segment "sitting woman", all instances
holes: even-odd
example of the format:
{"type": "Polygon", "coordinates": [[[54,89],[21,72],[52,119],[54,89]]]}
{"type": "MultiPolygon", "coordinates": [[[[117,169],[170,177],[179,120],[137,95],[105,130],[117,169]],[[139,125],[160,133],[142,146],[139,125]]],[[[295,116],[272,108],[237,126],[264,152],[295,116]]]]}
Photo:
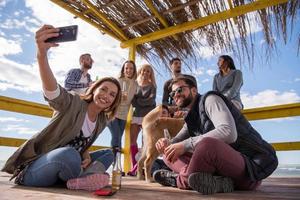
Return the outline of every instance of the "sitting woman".
{"type": "Polygon", "coordinates": [[[243,80],[242,73],[241,71],[236,69],[235,66],[233,59],[229,56],[227,55],[224,55],[220,56],[218,61],[219,73],[218,73],[214,76],[213,85],[213,90],[221,93],[229,99],[239,110],[243,109],[243,105],[240,96],[240,90],[243,84],[243,80]]]}
{"type": "Polygon", "coordinates": [[[48,63],[47,53],[50,48],[58,46],[58,44],[44,42],[49,38],[58,36],[59,29],[49,25],[45,25],[36,32],[37,58],[40,75],[45,98],[54,112],[52,119],[44,129],[27,141],[9,158],[2,170],[13,175],[12,179],[16,177],[15,183],[27,186],[31,186],[42,187],[51,186],[61,181],[66,182],[69,189],[74,189],[97,190],[107,185],[109,181],[109,175],[105,171],[111,164],[113,160],[113,155],[111,150],[98,151],[89,153],[88,150],[98,136],[106,126],[107,120],[113,117],[120,102],[121,96],[121,90],[118,80],[109,77],[101,79],[95,82],[82,97],[69,93],[62,87],[58,84],[48,63]],[[90,168],[98,169],[98,173],[89,174],[85,171],[94,171],[90,168]]]}

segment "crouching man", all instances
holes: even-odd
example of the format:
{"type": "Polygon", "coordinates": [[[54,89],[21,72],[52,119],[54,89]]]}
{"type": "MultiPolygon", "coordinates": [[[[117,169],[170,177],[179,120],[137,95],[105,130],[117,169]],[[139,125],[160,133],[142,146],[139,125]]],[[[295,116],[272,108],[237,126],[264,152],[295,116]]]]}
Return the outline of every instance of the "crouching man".
{"type": "Polygon", "coordinates": [[[219,192],[231,192],[236,189],[241,190],[254,190],[260,185],[261,180],[269,176],[276,168],[278,164],[276,153],[272,146],[264,140],[260,135],[250,124],[239,110],[224,96],[216,92],[209,92],[204,95],[198,94],[195,81],[186,77],[181,76],[174,79],[171,84],[172,90],[170,95],[174,100],[177,106],[184,108],[189,108],[189,112],[185,118],[185,124],[176,137],[171,140],[164,138],[159,139],[156,144],[157,150],[163,154],[164,161],[173,172],[166,170],[158,170],[154,172],[154,180],[163,185],[177,187],[183,189],[192,189],[204,194],[211,194],[219,192]]]}

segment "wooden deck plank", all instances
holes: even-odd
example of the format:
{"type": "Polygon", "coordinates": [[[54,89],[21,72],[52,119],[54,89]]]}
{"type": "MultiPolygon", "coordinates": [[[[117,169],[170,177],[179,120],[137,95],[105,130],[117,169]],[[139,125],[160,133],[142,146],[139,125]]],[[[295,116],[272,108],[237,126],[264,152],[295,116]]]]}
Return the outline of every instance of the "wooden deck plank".
{"type": "Polygon", "coordinates": [[[208,199],[253,199],[300,199],[300,178],[269,178],[264,181],[257,191],[236,191],[232,193],[223,194],[221,193],[207,196],[201,195],[194,191],[182,190],[174,188],[161,186],[156,183],[148,184],[143,181],[139,181],[135,178],[127,177],[123,178],[122,183],[122,188],[118,193],[111,197],[101,197],[93,195],[91,192],[81,191],[76,191],[68,190],[62,187],[54,187],[42,188],[18,186],[13,183],[8,181],[10,175],[4,173],[0,173],[0,200],[15,200],[19,199],[26,200],[34,200],[47,199],[60,200],[64,199],[73,200],[111,199],[109,200],[120,199],[126,200],[133,199],[143,199],[168,200],[187,199],[191,200],[208,199]]]}

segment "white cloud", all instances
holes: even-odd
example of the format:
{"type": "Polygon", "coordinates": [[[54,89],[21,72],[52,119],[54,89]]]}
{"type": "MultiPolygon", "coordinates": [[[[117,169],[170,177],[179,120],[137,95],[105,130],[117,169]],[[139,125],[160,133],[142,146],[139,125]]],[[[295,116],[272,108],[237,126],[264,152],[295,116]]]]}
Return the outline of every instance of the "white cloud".
{"type": "Polygon", "coordinates": [[[0,57],[5,56],[3,55],[17,54],[22,52],[22,49],[20,44],[19,41],[15,41],[6,39],[7,38],[0,37],[0,57]]]}
{"type": "Polygon", "coordinates": [[[37,133],[38,131],[27,127],[23,127],[19,125],[7,125],[6,127],[1,129],[3,131],[8,132],[12,132],[20,134],[29,134],[31,135],[37,133]]]}
{"type": "Polygon", "coordinates": [[[9,122],[29,122],[28,120],[12,117],[0,117],[0,122],[6,122],[4,123],[9,122]]]}
{"type": "Polygon", "coordinates": [[[6,0],[0,0],[0,7],[5,7],[5,6],[7,2],[6,0]]]}
{"type": "Polygon", "coordinates": [[[0,77],[0,90],[5,90],[10,88],[15,89],[26,92],[35,91],[39,91],[41,90],[41,86],[40,77],[39,79],[37,68],[32,66],[21,64],[4,58],[0,58],[0,72],[1,70],[0,77]]]}
{"type": "Polygon", "coordinates": [[[197,76],[205,74],[204,73],[204,68],[202,67],[200,67],[196,69],[193,69],[192,74],[197,76]]]}
{"type": "Polygon", "coordinates": [[[74,16],[70,13],[51,2],[28,0],[25,5],[33,11],[33,16],[45,24],[52,24],[55,26],[64,26],[72,24],[78,24],[79,28],[78,36],[76,42],[65,43],[60,45],[60,47],[53,49],[51,54],[50,61],[53,71],[60,71],[62,70],[67,71],[73,67],[79,67],[78,59],[81,54],[86,52],[90,52],[95,62],[93,68],[90,72],[94,78],[97,74],[99,76],[116,76],[119,72],[121,64],[127,57],[127,50],[115,47],[119,47],[119,42],[106,35],[102,35],[97,29],[79,18],[74,19],[74,16]],[[52,17],[55,16],[55,19],[52,17]]]}
{"type": "Polygon", "coordinates": [[[266,106],[277,105],[292,103],[298,102],[300,101],[300,97],[296,92],[292,91],[290,91],[280,92],[276,90],[266,90],[256,93],[258,94],[252,95],[248,93],[242,92],[241,97],[243,103],[246,109],[247,108],[262,107],[266,106]]]}
{"type": "Polygon", "coordinates": [[[205,72],[210,76],[214,76],[217,72],[217,70],[210,69],[205,72]]]}
{"type": "MultiPolygon", "coordinates": [[[[120,70],[122,64],[127,58],[128,50],[119,48],[119,42],[112,38],[106,35],[102,35],[97,28],[93,27],[89,24],[78,18],[74,19],[72,14],[66,11],[50,1],[43,1],[29,0],[25,2],[27,8],[32,10],[33,15],[29,17],[25,16],[26,20],[21,21],[16,19],[8,19],[1,25],[7,28],[24,28],[33,33],[36,32],[40,24],[51,24],[57,27],[75,24],[79,26],[77,41],[73,42],[63,43],[58,47],[50,49],[48,56],[50,65],[59,83],[63,83],[66,72],[72,68],[78,68],[79,66],[78,58],[83,53],[90,53],[95,61],[93,67],[90,71],[93,79],[97,76],[101,77],[108,76],[117,76],[120,70]]],[[[0,77],[0,90],[4,90],[11,88],[28,92],[41,90],[41,84],[39,76],[38,67],[36,61],[28,66],[21,63],[7,59],[4,56],[12,54],[17,54],[22,52],[21,43],[25,41],[15,41],[6,39],[0,37],[0,68],[1,72],[0,77]],[[15,75],[19,75],[17,79],[15,75]]],[[[29,36],[34,38],[34,35],[29,36]]]]}
{"type": "Polygon", "coordinates": [[[201,81],[201,83],[205,83],[209,82],[210,79],[205,79],[201,81]]]}
{"type": "Polygon", "coordinates": [[[295,82],[299,82],[300,80],[300,78],[295,78],[294,80],[295,82]]]}

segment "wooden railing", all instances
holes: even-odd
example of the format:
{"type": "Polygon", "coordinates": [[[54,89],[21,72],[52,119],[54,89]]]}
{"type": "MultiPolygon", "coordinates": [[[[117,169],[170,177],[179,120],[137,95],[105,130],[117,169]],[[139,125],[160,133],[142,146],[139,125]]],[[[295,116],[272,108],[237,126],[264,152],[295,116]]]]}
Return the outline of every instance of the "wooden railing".
{"type": "MultiPolygon", "coordinates": [[[[294,104],[289,104],[256,108],[243,110],[243,114],[245,115],[248,120],[257,120],[278,118],[300,116],[300,103],[292,103],[294,104]]],[[[52,111],[47,105],[26,101],[8,97],[0,96],[0,110],[32,115],[44,117],[52,117],[52,111]]],[[[296,142],[291,142],[271,143],[277,151],[281,151],[300,150],[300,141],[294,141],[296,142]]],[[[22,139],[7,137],[0,137],[0,146],[4,146],[17,147],[27,140],[22,139]]],[[[125,171],[129,170],[129,166],[126,166],[130,163],[129,160],[129,147],[126,147],[129,143],[125,143],[125,149],[121,150],[125,153],[124,166],[125,171]]],[[[103,146],[92,146],[90,150],[94,150],[104,148],[110,148],[103,146]]],[[[129,129],[128,123],[125,129],[129,129]]]]}

